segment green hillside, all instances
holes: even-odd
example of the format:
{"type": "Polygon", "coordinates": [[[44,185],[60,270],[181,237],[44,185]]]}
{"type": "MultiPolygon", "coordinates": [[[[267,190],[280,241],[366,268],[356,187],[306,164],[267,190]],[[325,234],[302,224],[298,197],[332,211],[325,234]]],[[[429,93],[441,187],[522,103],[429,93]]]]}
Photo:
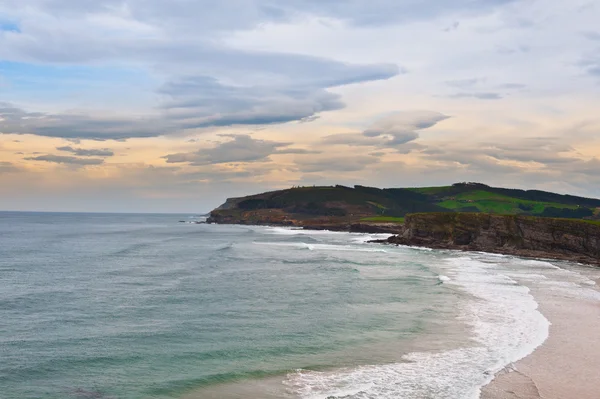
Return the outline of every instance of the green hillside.
{"type": "Polygon", "coordinates": [[[476,183],[458,183],[450,186],[414,188],[396,188],[384,189],[361,186],[348,187],[344,186],[297,187],[238,198],[232,198],[211,213],[213,220],[233,222],[237,221],[275,223],[290,221],[326,220],[352,222],[389,223],[402,223],[404,215],[412,213],[449,212],[464,212],[487,213],[595,220],[600,220],[600,200],[535,190],[522,190],[498,188],[476,183]]]}
{"type": "Polygon", "coordinates": [[[447,209],[458,212],[478,212],[502,214],[519,214],[550,217],[569,218],[596,218],[600,207],[600,200],[535,190],[521,190],[490,187],[479,183],[459,183],[451,186],[437,187],[411,188],[411,191],[429,196],[430,202],[447,209]]]}

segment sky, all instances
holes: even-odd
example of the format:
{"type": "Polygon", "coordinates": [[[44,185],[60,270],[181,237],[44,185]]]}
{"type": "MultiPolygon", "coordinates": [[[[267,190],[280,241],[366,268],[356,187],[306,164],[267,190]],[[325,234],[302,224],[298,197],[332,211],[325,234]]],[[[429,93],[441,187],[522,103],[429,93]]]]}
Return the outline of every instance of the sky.
{"type": "Polygon", "coordinates": [[[0,210],[127,212],[207,212],[231,197],[300,185],[358,184],[381,187],[432,186],[472,180],[496,186],[545,190],[600,198],[600,2],[596,0],[89,0],[0,0],[0,210]]]}

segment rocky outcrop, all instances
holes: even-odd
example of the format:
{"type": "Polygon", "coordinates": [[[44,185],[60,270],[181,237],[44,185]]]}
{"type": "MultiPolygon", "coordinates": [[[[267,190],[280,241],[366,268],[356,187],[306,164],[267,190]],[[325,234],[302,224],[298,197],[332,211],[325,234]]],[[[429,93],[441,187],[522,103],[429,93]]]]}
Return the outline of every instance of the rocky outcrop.
{"type": "Polygon", "coordinates": [[[365,222],[354,221],[348,218],[330,217],[307,217],[304,215],[290,214],[282,210],[271,209],[267,210],[245,211],[226,209],[218,209],[210,213],[207,223],[226,224],[259,225],[282,226],[296,227],[313,230],[323,230],[366,233],[377,233],[398,234],[403,232],[402,225],[397,223],[365,222]]]}
{"type": "Polygon", "coordinates": [[[429,248],[481,251],[521,256],[560,259],[600,265],[600,224],[586,221],[509,215],[499,215],[464,213],[430,213],[407,215],[401,234],[389,238],[385,242],[394,244],[431,247],[429,248]]]}

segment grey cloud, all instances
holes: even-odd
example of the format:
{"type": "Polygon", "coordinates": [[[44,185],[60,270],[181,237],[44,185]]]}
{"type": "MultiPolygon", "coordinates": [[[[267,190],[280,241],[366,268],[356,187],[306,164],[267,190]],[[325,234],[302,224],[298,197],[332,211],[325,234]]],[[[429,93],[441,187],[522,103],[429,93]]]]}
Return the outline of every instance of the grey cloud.
{"type": "Polygon", "coordinates": [[[320,118],[320,116],[316,115],[312,115],[314,116],[305,117],[298,121],[300,123],[309,123],[314,121],[320,118]]]}
{"type": "Polygon", "coordinates": [[[367,2],[362,0],[332,1],[310,0],[294,0],[291,4],[303,10],[311,11],[317,14],[330,16],[334,18],[341,18],[358,25],[378,25],[392,23],[397,23],[432,18],[447,14],[465,13],[474,14],[484,12],[514,2],[514,0],[482,0],[475,2],[464,0],[458,0],[450,2],[435,0],[424,0],[416,2],[410,1],[403,1],[375,0],[367,2]]]}
{"type": "Polygon", "coordinates": [[[348,157],[333,157],[295,160],[296,165],[300,171],[307,173],[332,171],[333,172],[344,172],[359,171],[364,169],[368,166],[379,162],[379,158],[368,156],[350,156],[348,157]]]}
{"type": "Polygon", "coordinates": [[[581,63],[581,65],[585,70],[588,74],[595,76],[600,76],[600,59],[588,59],[581,63]]]}
{"type": "Polygon", "coordinates": [[[361,146],[375,146],[384,145],[386,139],[378,138],[368,137],[360,133],[342,133],[326,136],[322,139],[322,143],[330,145],[338,145],[361,146]]]}
{"type": "Polygon", "coordinates": [[[88,158],[79,158],[71,156],[64,156],[48,154],[35,157],[31,157],[25,158],[25,160],[42,161],[53,163],[75,165],[83,166],[90,165],[99,165],[104,163],[104,159],[88,158]]]}
{"type": "Polygon", "coordinates": [[[458,29],[460,25],[460,22],[457,21],[455,22],[449,26],[443,29],[446,33],[447,32],[453,31],[458,29]]]}
{"type": "Polygon", "coordinates": [[[95,118],[90,116],[69,114],[49,114],[38,112],[28,112],[12,105],[7,103],[0,103],[0,133],[31,134],[42,136],[72,139],[84,138],[96,140],[121,139],[136,137],[152,137],[171,133],[176,129],[170,130],[168,124],[163,121],[146,119],[95,118]]]}
{"type": "Polygon", "coordinates": [[[22,170],[13,164],[11,162],[1,161],[0,162],[0,174],[18,172],[22,170]]]}
{"type": "Polygon", "coordinates": [[[274,154],[320,154],[321,152],[322,151],[304,149],[298,148],[287,148],[285,149],[281,149],[274,152],[274,154]]]}
{"type": "Polygon", "coordinates": [[[70,152],[78,156],[91,156],[106,157],[110,157],[114,155],[113,151],[109,149],[92,149],[74,148],[70,146],[64,146],[62,147],[56,147],[57,150],[66,152],[70,152]]]}
{"type": "Polygon", "coordinates": [[[165,78],[165,83],[156,92],[163,97],[158,115],[144,119],[128,118],[102,118],[80,115],[27,112],[12,106],[8,112],[13,114],[12,120],[0,122],[0,130],[72,139],[126,139],[132,137],[148,137],[178,133],[182,130],[214,126],[255,125],[315,120],[319,113],[345,107],[340,97],[326,89],[344,85],[391,78],[404,71],[394,64],[356,65],[305,55],[251,51],[227,47],[222,41],[223,33],[252,28],[264,22],[295,19],[300,11],[329,16],[329,4],[320,5],[309,1],[277,3],[266,0],[236,2],[236,12],[231,14],[231,5],[224,2],[188,2],[184,5],[153,1],[132,0],[127,2],[127,14],[120,14],[123,2],[110,0],[99,5],[83,0],[75,5],[63,0],[46,1],[32,0],[26,8],[18,1],[4,2],[0,10],[19,16],[24,28],[13,34],[0,36],[0,58],[13,61],[60,64],[119,65],[154,68],[165,78]],[[122,30],[97,23],[93,16],[122,18],[122,30]],[[68,20],[59,20],[55,15],[69,15],[68,20]],[[43,17],[45,24],[36,22],[43,17]]]}
{"type": "Polygon", "coordinates": [[[323,144],[336,145],[363,146],[371,146],[377,148],[394,148],[398,152],[405,153],[418,147],[411,142],[419,138],[419,131],[432,127],[449,117],[438,112],[422,111],[415,111],[411,112],[398,112],[381,119],[365,130],[361,133],[345,133],[326,136],[322,140],[323,144]]]}
{"type": "Polygon", "coordinates": [[[462,93],[457,93],[450,96],[448,97],[453,98],[474,98],[484,100],[496,100],[501,99],[503,98],[501,94],[492,92],[460,92],[462,93]]]}
{"type": "Polygon", "coordinates": [[[169,118],[183,128],[191,128],[215,126],[248,125],[283,123],[302,119],[313,116],[317,113],[344,108],[339,96],[319,88],[263,87],[227,87],[222,85],[210,78],[187,78],[176,82],[171,82],[162,88],[161,92],[172,97],[162,106],[167,110],[169,118]]]}
{"type": "MultiPolygon", "coordinates": [[[[378,25],[431,18],[446,14],[455,14],[459,12],[471,14],[484,12],[513,2],[516,0],[480,0],[475,2],[468,0],[456,0],[452,2],[437,0],[424,0],[417,2],[402,0],[395,1],[383,0],[374,0],[367,2],[363,0],[290,0],[286,1],[256,0],[220,2],[202,1],[182,3],[159,1],[128,0],[127,5],[128,16],[143,24],[178,31],[187,31],[206,32],[250,29],[264,22],[284,22],[297,18],[299,14],[308,14],[342,19],[354,24],[363,25],[378,25]]],[[[55,0],[50,2],[41,0],[28,0],[27,5],[41,13],[52,15],[66,15],[70,20],[84,15],[105,13],[119,9],[122,4],[122,0],[107,0],[100,2],[81,0],[74,2],[66,0],[55,0]]],[[[4,0],[6,10],[14,11],[24,7],[20,0],[4,0]]]]}
{"type": "Polygon", "coordinates": [[[500,139],[493,143],[474,143],[467,146],[457,147],[454,142],[443,145],[430,146],[420,153],[426,159],[457,163],[472,169],[498,173],[510,173],[522,171],[517,165],[509,165],[504,163],[513,161],[527,163],[534,162],[543,165],[548,171],[559,170],[563,173],[569,170],[575,165],[581,165],[581,159],[566,154],[574,149],[557,138],[543,137],[514,139],[510,142],[505,142],[500,139]]]}
{"type": "MultiPolygon", "coordinates": [[[[101,118],[83,115],[63,114],[47,114],[39,112],[29,112],[5,103],[0,104],[0,132],[80,139],[94,139],[98,140],[146,137],[174,134],[186,129],[238,125],[260,125],[313,120],[321,112],[342,109],[344,105],[339,96],[326,90],[331,87],[372,80],[387,79],[398,73],[398,67],[391,65],[351,65],[310,57],[277,55],[259,56],[254,62],[254,72],[267,75],[278,74],[280,79],[270,79],[275,82],[263,85],[224,85],[214,77],[196,76],[174,79],[164,84],[158,91],[164,98],[159,115],[146,118],[101,118]]],[[[221,61],[229,67],[243,65],[249,75],[251,68],[244,56],[221,61]]],[[[203,65],[208,62],[202,58],[203,65]]],[[[216,63],[213,69],[219,69],[216,63]]]]}
{"type": "Polygon", "coordinates": [[[498,86],[499,88],[508,89],[523,89],[527,87],[527,85],[518,83],[505,83],[498,86]]]}
{"type": "Polygon", "coordinates": [[[583,32],[584,36],[589,39],[595,41],[600,41],[600,32],[583,32]]]}
{"type": "Polygon", "coordinates": [[[238,162],[248,162],[263,161],[267,160],[270,155],[277,153],[281,150],[285,150],[292,143],[279,142],[254,139],[248,135],[235,135],[232,140],[218,144],[211,148],[200,149],[194,152],[170,154],[163,157],[167,163],[189,163],[193,165],[205,165],[238,162]]]}
{"type": "Polygon", "coordinates": [[[452,87],[463,88],[470,88],[479,84],[485,81],[485,79],[481,78],[471,78],[469,79],[462,79],[446,81],[445,84],[452,87]]]}

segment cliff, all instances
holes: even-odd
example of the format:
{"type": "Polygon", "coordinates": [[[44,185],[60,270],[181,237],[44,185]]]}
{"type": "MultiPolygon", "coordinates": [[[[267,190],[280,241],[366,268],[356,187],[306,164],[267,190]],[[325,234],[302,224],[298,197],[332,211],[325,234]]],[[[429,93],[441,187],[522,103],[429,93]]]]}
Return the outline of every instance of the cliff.
{"type": "Polygon", "coordinates": [[[529,257],[560,259],[600,265],[600,223],[590,221],[523,216],[462,213],[429,213],[407,215],[400,234],[389,238],[385,242],[394,244],[431,247],[429,248],[481,251],[529,257]]]}

